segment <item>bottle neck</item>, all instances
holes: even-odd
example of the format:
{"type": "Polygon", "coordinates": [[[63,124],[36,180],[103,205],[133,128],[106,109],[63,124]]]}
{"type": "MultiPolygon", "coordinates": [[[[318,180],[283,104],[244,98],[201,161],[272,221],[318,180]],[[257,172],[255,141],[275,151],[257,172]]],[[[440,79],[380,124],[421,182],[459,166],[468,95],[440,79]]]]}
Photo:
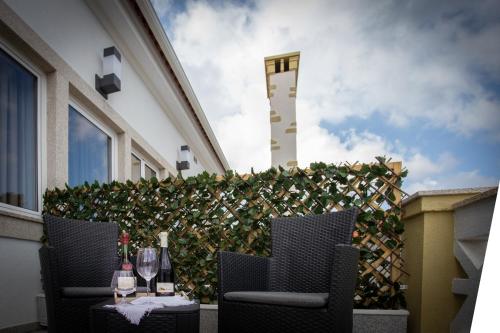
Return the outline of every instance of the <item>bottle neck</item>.
{"type": "Polygon", "coordinates": [[[124,244],[123,245],[123,259],[121,267],[122,271],[123,270],[131,271],[133,268],[132,264],[129,262],[128,255],[128,244],[126,243],[124,244]]]}
{"type": "Polygon", "coordinates": [[[129,245],[125,244],[123,246],[123,256],[124,262],[128,262],[128,246],[129,245]]]}

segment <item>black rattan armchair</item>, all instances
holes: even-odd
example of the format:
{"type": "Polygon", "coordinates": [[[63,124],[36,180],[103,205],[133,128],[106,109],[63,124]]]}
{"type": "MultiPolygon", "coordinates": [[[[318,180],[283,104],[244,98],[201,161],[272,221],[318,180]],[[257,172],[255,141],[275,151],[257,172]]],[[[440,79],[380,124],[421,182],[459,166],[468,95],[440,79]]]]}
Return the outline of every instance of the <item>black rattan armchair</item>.
{"type": "Polygon", "coordinates": [[[48,326],[48,332],[89,332],[89,312],[90,306],[104,301],[113,296],[110,285],[114,270],[119,268],[119,261],[117,249],[118,235],[118,226],[114,223],[102,223],[73,220],[46,215],[44,219],[44,226],[48,240],[48,246],[43,246],[39,251],[43,284],[46,299],[48,326]]]}
{"type": "Polygon", "coordinates": [[[248,332],[352,332],[353,300],[358,268],[359,250],[351,246],[353,229],[359,211],[354,208],[346,211],[300,217],[274,219],[271,224],[272,238],[272,257],[268,258],[228,252],[219,252],[218,261],[218,285],[219,333],[248,332]]]}

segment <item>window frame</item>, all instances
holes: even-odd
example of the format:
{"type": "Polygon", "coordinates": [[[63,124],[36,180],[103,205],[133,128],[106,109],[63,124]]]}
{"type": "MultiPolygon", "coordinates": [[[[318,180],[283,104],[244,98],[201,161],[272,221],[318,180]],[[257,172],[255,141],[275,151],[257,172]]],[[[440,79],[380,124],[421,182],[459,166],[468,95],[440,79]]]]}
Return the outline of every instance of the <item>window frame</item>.
{"type": "MultiPolygon", "coordinates": [[[[70,107],[74,108],[77,112],[100,130],[110,138],[111,142],[111,154],[110,159],[111,167],[110,178],[109,183],[117,179],[118,171],[117,159],[118,145],[117,134],[108,126],[96,117],[90,112],[81,104],[75,99],[70,97],[67,110],[68,114],[68,123],[67,125],[69,130],[69,106],[70,107]]],[[[69,185],[69,131],[68,132],[68,154],[67,158],[68,172],[68,177],[67,182],[69,185]]]]}
{"type": "MultiPolygon", "coordinates": [[[[146,165],[156,173],[156,178],[159,179],[159,171],[157,167],[152,163],[151,163],[146,159],[144,158],[142,154],[138,153],[137,150],[132,150],[130,154],[136,157],[136,158],[140,160],[141,164],[140,165],[140,176],[141,178],[145,178],[145,167],[146,165]]],[[[131,173],[130,178],[132,181],[132,175],[131,173]]]]}
{"type": "Polygon", "coordinates": [[[37,136],[36,134],[37,141],[36,145],[37,149],[37,160],[36,164],[37,170],[37,181],[36,183],[37,189],[36,193],[37,197],[37,210],[33,210],[25,208],[14,206],[6,203],[0,202],[0,213],[7,213],[40,219],[43,209],[43,194],[47,186],[47,179],[46,170],[47,170],[46,145],[46,76],[44,72],[14,47],[4,39],[0,37],[0,49],[13,58],[19,65],[23,67],[37,78],[37,111],[36,115],[37,119],[37,136]]]}

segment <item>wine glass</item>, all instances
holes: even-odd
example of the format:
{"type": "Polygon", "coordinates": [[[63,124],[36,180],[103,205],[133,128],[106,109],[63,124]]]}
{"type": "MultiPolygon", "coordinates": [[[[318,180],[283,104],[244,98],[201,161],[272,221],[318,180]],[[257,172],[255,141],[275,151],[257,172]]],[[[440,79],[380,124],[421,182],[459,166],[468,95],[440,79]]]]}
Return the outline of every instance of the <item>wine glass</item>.
{"type": "Polygon", "coordinates": [[[132,271],[118,270],[114,272],[113,277],[111,282],[111,286],[112,290],[121,294],[122,298],[120,304],[127,303],[125,299],[126,295],[130,294],[136,291],[137,282],[132,271]]]}
{"type": "Polygon", "coordinates": [[[136,265],[138,273],[146,280],[147,288],[147,296],[149,296],[150,290],[150,280],[155,277],[158,271],[158,259],[155,248],[150,247],[142,248],[138,250],[137,260],[136,265]]]}

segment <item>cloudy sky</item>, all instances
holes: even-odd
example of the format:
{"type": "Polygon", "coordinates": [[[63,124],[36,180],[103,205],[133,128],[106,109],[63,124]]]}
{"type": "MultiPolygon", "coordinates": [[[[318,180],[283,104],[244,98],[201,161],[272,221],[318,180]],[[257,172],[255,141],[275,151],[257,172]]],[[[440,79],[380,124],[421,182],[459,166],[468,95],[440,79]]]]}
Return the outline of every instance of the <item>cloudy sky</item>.
{"type": "Polygon", "coordinates": [[[259,1],[190,1],[152,0],[169,38],[232,168],[241,173],[270,167],[270,138],[269,103],[267,99],[263,59],[267,56],[295,51],[301,51],[297,96],[298,158],[299,166],[304,167],[315,161],[334,162],[373,162],[375,156],[383,155],[402,162],[409,172],[404,188],[410,193],[420,190],[497,185],[500,178],[500,0],[401,1],[397,0],[365,1],[342,0],[292,1],[267,0],[259,1]]]}

